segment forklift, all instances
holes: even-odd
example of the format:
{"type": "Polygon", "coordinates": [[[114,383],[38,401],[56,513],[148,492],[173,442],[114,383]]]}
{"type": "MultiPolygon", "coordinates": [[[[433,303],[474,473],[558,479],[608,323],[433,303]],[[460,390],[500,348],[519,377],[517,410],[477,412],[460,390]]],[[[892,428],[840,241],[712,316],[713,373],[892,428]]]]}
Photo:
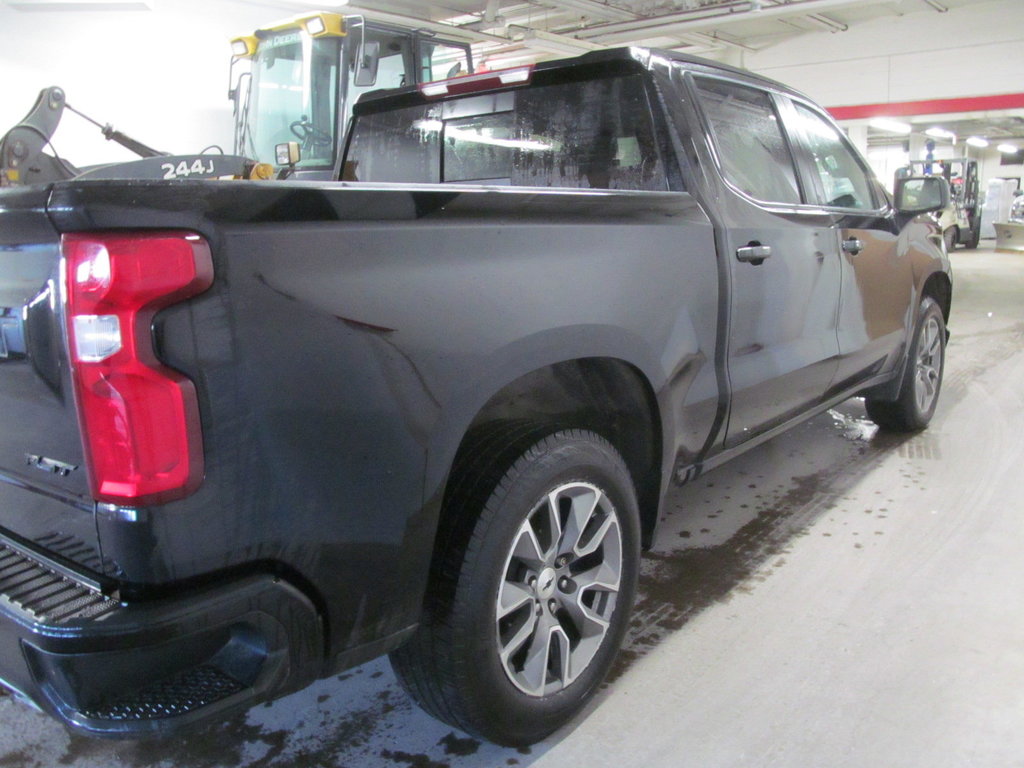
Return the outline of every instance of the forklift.
{"type": "Polygon", "coordinates": [[[951,191],[951,201],[949,206],[937,214],[947,251],[952,251],[958,244],[970,249],[977,249],[981,234],[981,203],[979,191],[978,161],[964,157],[915,161],[896,171],[896,179],[913,176],[939,175],[946,179],[951,191]]]}

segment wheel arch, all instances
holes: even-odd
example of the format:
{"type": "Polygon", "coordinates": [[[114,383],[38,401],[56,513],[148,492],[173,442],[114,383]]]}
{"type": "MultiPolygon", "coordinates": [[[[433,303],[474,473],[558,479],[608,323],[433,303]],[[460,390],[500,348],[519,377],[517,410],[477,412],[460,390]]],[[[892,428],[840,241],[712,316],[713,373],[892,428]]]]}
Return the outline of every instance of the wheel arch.
{"type": "Polygon", "coordinates": [[[948,324],[950,315],[952,295],[952,285],[949,275],[942,271],[935,271],[928,276],[921,289],[921,298],[929,297],[935,300],[942,310],[944,322],[948,324]]]}
{"type": "Polygon", "coordinates": [[[640,511],[642,536],[645,543],[649,541],[656,523],[659,497],[661,492],[662,424],[656,396],[650,381],[637,366],[615,357],[584,357],[552,363],[519,376],[498,390],[476,413],[464,431],[452,461],[445,485],[444,499],[450,494],[463,456],[477,446],[479,437],[497,424],[524,424],[524,432],[540,435],[566,429],[582,429],[594,432],[607,440],[621,455],[632,476],[640,511]]]}

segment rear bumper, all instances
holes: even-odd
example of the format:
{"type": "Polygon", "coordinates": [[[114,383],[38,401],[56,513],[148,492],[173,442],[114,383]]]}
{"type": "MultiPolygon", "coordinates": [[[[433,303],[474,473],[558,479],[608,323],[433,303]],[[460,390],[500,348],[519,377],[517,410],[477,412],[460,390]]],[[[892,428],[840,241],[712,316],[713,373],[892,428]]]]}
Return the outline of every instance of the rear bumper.
{"type": "Polygon", "coordinates": [[[323,631],[315,607],[297,588],[269,575],[252,576],[153,602],[125,604],[50,568],[0,541],[0,682],[76,731],[91,736],[131,737],[160,736],[303,687],[319,675],[323,657],[323,631]]]}

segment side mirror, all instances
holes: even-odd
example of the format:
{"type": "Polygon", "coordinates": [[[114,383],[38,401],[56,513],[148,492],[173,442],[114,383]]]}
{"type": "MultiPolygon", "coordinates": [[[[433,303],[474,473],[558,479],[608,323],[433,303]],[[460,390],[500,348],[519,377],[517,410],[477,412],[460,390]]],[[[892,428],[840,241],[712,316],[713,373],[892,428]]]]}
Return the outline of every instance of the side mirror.
{"type": "Polygon", "coordinates": [[[364,41],[358,53],[354,78],[354,84],[358,87],[373,86],[376,82],[381,49],[380,41],[364,41]]]}
{"type": "Polygon", "coordinates": [[[947,181],[939,176],[913,176],[896,180],[894,197],[895,207],[899,213],[913,215],[938,211],[943,209],[950,205],[951,199],[950,187],[947,181]]]}

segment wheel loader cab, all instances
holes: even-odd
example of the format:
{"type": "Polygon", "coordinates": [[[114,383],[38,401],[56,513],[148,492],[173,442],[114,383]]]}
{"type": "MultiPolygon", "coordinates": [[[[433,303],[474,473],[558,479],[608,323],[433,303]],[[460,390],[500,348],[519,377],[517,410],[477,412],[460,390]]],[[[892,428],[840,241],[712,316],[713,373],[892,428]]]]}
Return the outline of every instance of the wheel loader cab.
{"type": "Polygon", "coordinates": [[[366,91],[401,87],[474,71],[468,43],[440,40],[425,31],[372,23],[362,17],[316,12],[287,20],[232,40],[232,88],[230,95],[235,103],[235,153],[279,167],[275,148],[289,142],[298,142],[300,156],[293,169],[297,177],[311,179],[337,179],[337,159],[355,101],[366,91]],[[235,66],[247,61],[248,69],[235,76],[235,66]]]}

